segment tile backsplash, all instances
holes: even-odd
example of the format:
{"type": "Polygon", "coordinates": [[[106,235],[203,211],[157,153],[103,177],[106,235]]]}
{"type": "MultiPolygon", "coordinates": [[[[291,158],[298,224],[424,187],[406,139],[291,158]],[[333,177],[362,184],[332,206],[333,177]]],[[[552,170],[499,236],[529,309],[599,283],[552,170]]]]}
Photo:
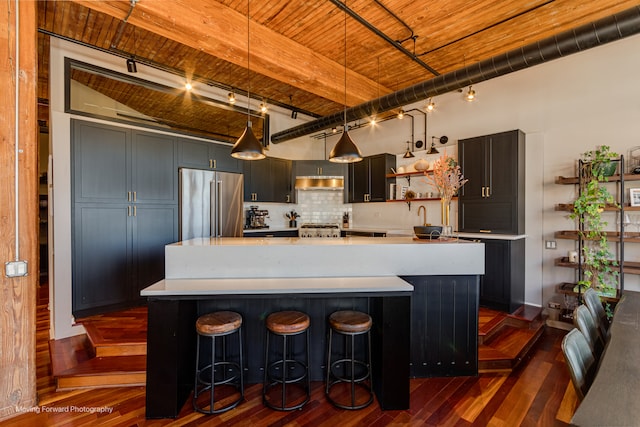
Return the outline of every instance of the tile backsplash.
{"type": "Polygon", "coordinates": [[[265,222],[271,227],[286,227],[288,224],[287,213],[294,209],[300,216],[297,221],[299,226],[304,223],[334,223],[342,225],[343,213],[348,212],[351,223],[352,217],[352,204],[344,204],[344,194],[343,190],[297,190],[297,204],[267,203],[245,203],[245,211],[251,205],[258,205],[260,209],[265,209],[269,210],[269,216],[265,222]]]}

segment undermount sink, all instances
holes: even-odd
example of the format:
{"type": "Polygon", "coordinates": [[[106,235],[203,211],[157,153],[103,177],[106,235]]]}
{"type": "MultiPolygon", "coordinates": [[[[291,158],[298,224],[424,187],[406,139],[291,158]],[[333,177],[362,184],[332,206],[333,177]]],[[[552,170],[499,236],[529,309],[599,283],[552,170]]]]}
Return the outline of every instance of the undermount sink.
{"type": "Polygon", "coordinates": [[[427,226],[414,226],[414,232],[416,236],[420,239],[438,239],[442,232],[442,226],[433,226],[429,225],[427,226]]]}

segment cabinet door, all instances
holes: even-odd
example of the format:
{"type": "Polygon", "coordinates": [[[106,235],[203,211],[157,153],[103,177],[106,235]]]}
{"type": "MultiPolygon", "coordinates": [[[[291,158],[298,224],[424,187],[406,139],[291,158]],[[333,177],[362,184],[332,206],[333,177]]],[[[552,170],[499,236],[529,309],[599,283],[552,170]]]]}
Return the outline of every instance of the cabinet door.
{"type": "Polygon", "coordinates": [[[72,262],[73,270],[72,288],[73,292],[72,310],[75,316],[80,317],[98,312],[96,308],[123,305],[129,301],[131,292],[131,249],[129,205],[86,204],[75,204],[73,211],[73,258],[72,262]]]}
{"type": "Polygon", "coordinates": [[[365,202],[365,197],[369,191],[369,184],[370,164],[369,160],[366,158],[359,162],[349,164],[349,202],[354,203],[365,202]]]}
{"type": "Polygon", "coordinates": [[[267,202],[271,201],[273,194],[271,183],[270,168],[271,158],[254,161],[243,161],[244,185],[244,200],[248,202],[267,202]]]}
{"type": "Polygon", "coordinates": [[[242,172],[242,168],[241,161],[231,156],[232,145],[225,144],[227,145],[210,143],[209,146],[209,157],[211,160],[211,165],[213,169],[219,171],[239,173],[242,172]]]}
{"type": "Polygon", "coordinates": [[[188,140],[180,138],[178,141],[178,166],[199,169],[209,169],[210,164],[209,161],[209,145],[211,144],[205,142],[188,140]]]}
{"type": "Polygon", "coordinates": [[[493,308],[502,309],[505,304],[508,304],[509,298],[508,288],[509,272],[509,254],[508,241],[494,240],[482,240],[485,246],[485,273],[481,280],[480,301],[481,305],[493,308]]]}
{"type": "Polygon", "coordinates": [[[395,157],[387,154],[370,156],[370,169],[369,173],[370,179],[370,184],[369,193],[371,202],[383,202],[388,199],[389,191],[388,181],[385,174],[391,173],[390,167],[395,167],[395,157]]]}
{"type": "Polygon", "coordinates": [[[483,199],[484,190],[486,178],[485,174],[486,156],[486,141],[484,137],[459,140],[459,163],[465,178],[469,180],[462,188],[459,195],[461,199],[465,200],[478,199],[483,199]]]}
{"type": "Polygon", "coordinates": [[[288,203],[292,202],[292,188],[291,161],[286,159],[270,158],[270,172],[272,192],[272,196],[270,201],[281,203],[288,203]]]}
{"type": "Polygon", "coordinates": [[[74,120],[72,138],[72,163],[73,201],[78,202],[107,202],[126,203],[128,193],[131,187],[129,171],[130,167],[130,131],[123,128],[74,120]]]}
{"type": "Polygon", "coordinates": [[[176,242],[178,238],[177,233],[178,227],[177,206],[169,205],[136,205],[132,232],[133,236],[132,255],[135,268],[135,285],[130,287],[133,292],[132,300],[140,299],[139,291],[164,278],[165,266],[165,245],[176,242]]]}
{"type": "Polygon", "coordinates": [[[488,172],[487,176],[488,198],[493,201],[500,200],[512,200],[517,196],[518,172],[518,151],[517,136],[512,132],[507,132],[490,136],[487,145],[488,172]]]}
{"type": "Polygon", "coordinates": [[[133,180],[132,189],[135,193],[134,201],[140,203],[160,203],[177,202],[177,182],[176,141],[174,137],[148,133],[134,132],[133,150],[132,157],[133,165],[132,170],[133,180]]]}

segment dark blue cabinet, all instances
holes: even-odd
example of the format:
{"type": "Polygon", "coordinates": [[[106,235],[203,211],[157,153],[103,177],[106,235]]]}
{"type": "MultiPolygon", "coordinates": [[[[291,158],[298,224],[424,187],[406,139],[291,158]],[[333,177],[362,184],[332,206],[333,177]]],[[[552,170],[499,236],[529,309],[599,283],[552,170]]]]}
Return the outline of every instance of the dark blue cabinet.
{"type": "Polygon", "coordinates": [[[227,172],[242,173],[242,165],[240,160],[231,157],[231,150],[232,146],[228,144],[221,144],[210,142],[192,140],[183,138],[178,138],[178,166],[183,167],[202,169],[207,169],[227,172]]]}

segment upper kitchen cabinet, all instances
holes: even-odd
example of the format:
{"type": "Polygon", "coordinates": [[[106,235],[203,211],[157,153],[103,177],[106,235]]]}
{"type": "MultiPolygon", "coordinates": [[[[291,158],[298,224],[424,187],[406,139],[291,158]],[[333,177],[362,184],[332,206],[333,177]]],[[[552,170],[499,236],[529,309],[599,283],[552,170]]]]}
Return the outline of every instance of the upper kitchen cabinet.
{"type": "Polygon", "coordinates": [[[227,172],[242,173],[242,167],[240,160],[231,157],[231,145],[227,145],[191,140],[180,138],[178,141],[179,152],[178,159],[178,166],[183,167],[202,169],[207,169],[227,172]]]}
{"type": "Polygon", "coordinates": [[[244,161],[243,169],[244,177],[244,200],[248,202],[265,202],[288,203],[292,202],[292,163],[290,160],[268,157],[268,158],[256,161],[244,161]]]}
{"type": "Polygon", "coordinates": [[[365,157],[362,161],[349,164],[348,175],[349,179],[348,190],[348,203],[371,202],[385,202],[389,197],[389,187],[386,175],[392,171],[391,168],[396,168],[396,156],[387,153],[365,157]]]}
{"type": "Polygon", "coordinates": [[[297,160],[293,162],[294,177],[299,176],[339,176],[344,177],[346,173],[346,164],[334,163],[327,160],[297,160]]]}
{"type": "Polygon", "coordinates": [[[524,177],[525,167],[525,135],[520,129],[496,134],[461,140],[458,143],[458,156],[462,172],[468,181],[460,190],[458,201],[459,230],[463,232],[480,232],[502,234],[524,234],[524,218],[525,182],[524,177]]]}
{"type": "Polygon", "coordinates": [[[138,202],[145,203],[177,203],[176,142],[174,137],[138,131],[133,134],[130,129],[81,121],[73,121],[73,196],[75,202],[118,203],[138,202]]]}

